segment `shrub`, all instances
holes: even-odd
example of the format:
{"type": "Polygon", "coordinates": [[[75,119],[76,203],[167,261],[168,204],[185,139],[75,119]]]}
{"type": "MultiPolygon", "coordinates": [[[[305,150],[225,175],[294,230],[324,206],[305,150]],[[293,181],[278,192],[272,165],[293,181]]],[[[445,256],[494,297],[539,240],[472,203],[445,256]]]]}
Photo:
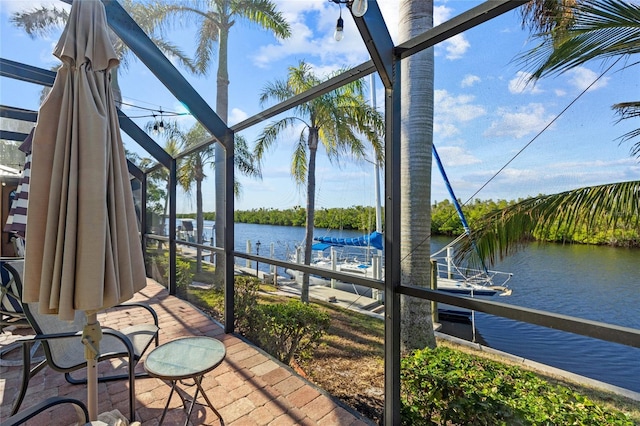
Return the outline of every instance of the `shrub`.
{"type": "MultiPolygon", "coordinates": [[[[176,287],[178,294],[185,295],[188,288],[193,282],[193,275],[191,271],[191,267],[189,261],[187,261],[178,257],[176,260],[176,287]]],[[[162,254],[154,256],[152,260],[158,266],[158,270],[161,275],[163,285],[168,285],[169,261],[169,253],[166,252],[162,254]]]]}
{"type": "Polygon", "coordinates": [[[234,298],[234,310],[235,317],[234,326],[237,332],[245,336],[251,340],[256,342],[256,333],[260,326],[262,319],[258,307],[258,293],[260,286],[260,280],[254,277],[246,276],[236,276],[234,280],[235,285],[234,298]]]}
{"type": "Polygon", "coordinates": [[[262,321],[258,339],[258,343],[261,347],[284,363],[291,364],[294,359],[299,360],[311,358],[315,349],[328,328],[330,323],[329,316],[311,305],[305,304],[297,300],[291,300],[285,303],[259,305],[260,316],[262,321]]]}
{"type": "Polygon", "coordinates": [[[531,373],[518,367],[505,365],[444,347],[417,351],[403,359],[401,367],[402,405],[402,424],[409,425],[459,424],[464,425],[611,425],[634,425],[624,413],[608,410],[594,403],[587,398],[565,387],[551,384],[531,373]]]}

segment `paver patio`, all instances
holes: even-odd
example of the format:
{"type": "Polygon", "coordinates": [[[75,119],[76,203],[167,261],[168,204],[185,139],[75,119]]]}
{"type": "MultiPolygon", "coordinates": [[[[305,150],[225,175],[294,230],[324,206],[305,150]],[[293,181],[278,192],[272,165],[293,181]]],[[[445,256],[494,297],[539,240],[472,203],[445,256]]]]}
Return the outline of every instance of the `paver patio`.
{"type": "MultiPolygon", "coordinates": [[[[149,303],[158,314],[160,323],[160,343],[187,336],[213,336],[225,344],[227,355],[222,364],[205,375],[202,385],[227,426],[256,425],[327,425],[346,426],[366,425],[372,423],[338,402],[286,366],[236,335],[225,334],[221,325],[187,302],[168,294],[164,287],[149,278],[147,287],[137,294],[133,300],[149,303]]],[[[136,419],[146,426],[157,425],[171,388],[164,382],[153,377],[136,380],[136,419]]],[[[84,401],[86,397],[86,387],[67,384],[63,375],[47,367],[32,379],[22,408],[52,396],[71,396],[84,401]]],[[[123,413],[128,413],[128,384],[126,380],[99,384],[99,413],[116,409],[123,413]]],[[[8,417],[13,397],[20,385],[21,366],[0,366],[0,419],[8,417]]],[[[75,421],[74,411],[68,407],[54,409],[38,417],[29,425],[68,425],[75,421]]],[[[120,310],[107,316],[98,315],[103,327],[121,328],[141,321],[136,310],[120,310]]],[[[219,421],[210,409],[196,404],[190,422],[194,425],[218,425],[219,421]]],[[[179,398],[174,395],[170,408],[164,421],[165,425],[183,424],[186,417],[179,398]]],[[[99,369],[121,368],[119,359],[110,363],[102,362],[99,369]]],[[[144,359],[136,368],[143,371],[144,359]]]]}

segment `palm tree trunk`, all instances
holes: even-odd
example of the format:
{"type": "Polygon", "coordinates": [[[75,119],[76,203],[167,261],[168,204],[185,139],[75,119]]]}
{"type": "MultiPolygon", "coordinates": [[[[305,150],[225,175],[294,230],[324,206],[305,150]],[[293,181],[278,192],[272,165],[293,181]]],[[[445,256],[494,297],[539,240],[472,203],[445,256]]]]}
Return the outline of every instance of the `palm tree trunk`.
{"type": "MultiPolygon", "coordinates": [[[[221,143],[217,142],[214,147],[215,155],[215,166],[214,170],[215,180],[215,206],[216,210],[215,225],[215,245],[218,246],[224,242],[225,230],[227,225],[227,221],[225,209],[225,185],[234,184],[226,181],[226,174],[225,151],[221,143]]],[[[229,85],[228,70],[228,44],[229,28],[221,27],[219,35],[219,48],[217,78],[216,107],[216,112],[222,121],[227,123],[228,117],[228,89],[229,85]]],[[[225,276],[225,266],[224,261],[220,257],[216,255],[216,267],[215,272],[218,283],[221,283],[225,276]]]]}
{"type": "MultiPolygon", "coordinates": [[[[433,138],[433,122],[434,68],[433,49],[431,48],[405,59],[402,65],[401,150],[401,260],[401,283],[428,287],[430,280],[430,243],[431,153],[433,138]]],[[[435,339],[432,322],[430,301],[405,296],[401,296],[401,349],[405,351],[427,347],[435,347],[435,339]]],[[[400,40],[404,41],[433,27],[433,0],[402,0],[400,4],[400,40]]]]}
{"type": "MultiPolygon", "coordinates": [[[[305,235],[305,242],[304,265],[311,265],[313,238],[315,211],[315,181],[316,159],[318,144],[318,128],[314,127],[310,127],[308,136],[309,156],[307,184],[306,230],[305,235]]],[[[304,273],[302,282],[301,299],[303,303],[309,303],[309,274],[304,273]]]]}
{"type": "MultiPolygon", "coordinates": [[[[198,177],[196,181],[196,241],[199,245],[203,244],[203,232],[204,228],[203,211],[202,181],[202,177],[198,177]]],[[[200,246],[198,246],[196,251],[197,255],[196,264],[196,272],[202,272],[202,250],[200,246]]]]}

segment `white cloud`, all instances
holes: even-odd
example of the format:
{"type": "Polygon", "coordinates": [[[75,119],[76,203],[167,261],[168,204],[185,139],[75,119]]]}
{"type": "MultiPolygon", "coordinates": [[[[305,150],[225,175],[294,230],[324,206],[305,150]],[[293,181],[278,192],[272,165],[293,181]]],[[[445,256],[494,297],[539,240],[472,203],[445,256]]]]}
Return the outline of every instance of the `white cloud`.
{"type": "Polygon", "coordinates": [[[567,72],[569,79],[569,83],[581,92],[589,87],[589,91],[600,89],[605,87],[609,84],[610,77],[602,77],[596,82],[595,82],[599,75],[596,72],[592,71],[585,67],[577,67],[567,72]]]}
{"type": "Polygon", "coordinates": [[[445,5],[441,4],[439,5],[434,5],[433,12],[434,26],[440,25],[450,19],[453,14],[453,10],[445,5]]]}
{"type": "Polygon", "coordinates": [[[470,152],[461,147],[457,146],[438,146],[437,149],[439,155],[445,167],[461,166],[480,163],[482,161],[479,159],[470,152]]]}
{"type": "Polygon", "coordinates": [[[444,41],[442,44],[446,52],[445,58],[451,60],[461,59],[468,50],[470,48],[470,44],[463,34],[458,34],[444,41]]]}
{"type": "Polygon", "coordinates": [[[249,116],[246,112],[238,108],[232,108],[228,118],[228,122],[230,126],[232,126],[248,118],[249,116]]]}
{"type": "MultiPolygon", "coordinates": [[[[471,46],[469,42],[463,33],[454,36],[437,45],[436,48],[436,52],[438,52],[442,49],[446,52],[444,56],[448,59],[451,60],[461,59],[471,46]]],[[[440,5],[434,5],[433,11],[434,17],[434,26],[440,25],[453,17],[453,10],[444,4],[440,5]]]]}
{"type": "Polygon", "coordinates": [[[481,81],[480,77],[475,75],[470,74],[466,74],[468,75],[465,75],[460,85],[462,88],[471,87],[477,83],[481,82],[481,81]]]}
{"type": "Polygon", "coordinates": [[[521,138],[533,132],[539,131],[552,120],[553,115],[545,113],[544,105],[533,103],[519,108],[515,111],[511,111],[506,108],[499,108],[496,113],[498,119],[492,122],[489,128],[485,131],[484,136],[489,137],[506,137],[521,138]]]}
{"type": "Polygon", "coordinates": [[[350,13],[343,8],[342,15],[344,22],[344,39],[337,43],[333,38],[336,22],[340,14],[340,8],[334,3],[324,0],[296,1],[278,0],[276,3],[291,27],[291,37],[285,40],[277,40],[277,42],[258,47],[258,53],[252,57],[257,66],[266,68],[271,64],[288,57],[314,57],[319,58],[322,63],[340,64],[337,68],[346,64],[353,65],[366,61],[369,56],[356,27],[350,13]]]}
{"type": "Polygon", "coordinates": [[[515,77],[509,81],[508,86],[509,92],[513,94],[538,94],[543,92],[539,88],[535,83],[530,81],[531,73],[523,71],[518,71],[515,77]]]}
{"type": "Polygon", "coordinates": [[[434,124],[434,133],[442,137],[451,137],[460,132],[458,125],[472,120],[486,114],[485,109],[481,106],[473,103],[476,97],[469,95],[461,95],[455,96],[444,90],[434,90],[435,111],[434,124]]]}

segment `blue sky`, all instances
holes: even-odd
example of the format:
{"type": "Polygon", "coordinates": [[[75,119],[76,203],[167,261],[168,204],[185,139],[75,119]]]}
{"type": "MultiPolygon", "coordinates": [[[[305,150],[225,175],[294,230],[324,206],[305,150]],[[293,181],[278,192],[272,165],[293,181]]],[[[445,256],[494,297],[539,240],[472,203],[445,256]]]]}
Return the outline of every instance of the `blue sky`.
{"type": "MultiPolygon", "coordinates": [[[[619,144],[616,138],[633,129],[634,122],[616,124],[611,105],[618,102],[636,100],[640,83],[635,68],[624,69],[622,60],[593,85],[608,64],[594,63],[562,75],[541,80],[534,86],[525,86],[526,70],[514,59],[529,46],[529,33],[521,28],[521,15],[515,10],[435,47],[435,119],[434,140],[458,198],[509,199],[562,191],[588,185],[640,179],[640,163],[629,155],[630,144],[619,144]],[[575,102],[581,92],[592,84],[591,88],[575,102]],[[574,101],[573,105],[557,119],[559,114],[574,101]]],[[[293,36],[283,42],[247,23],[239,22],[231,29],[229,61],[230,84],[229,123],[234,124],[265,109],[258,102],[258,95],[268,82],[286,78],[287,68],[303,60],[311,64],[318,75],[324,75],[344,67],[354,66],[368,60],[368,55],[348,12],[344,9],[345,35],[341,42],[333,41],[333,33],[339,12],[338,6],[326,0],[274,0],[291,25],[293,36]]],[[[291,153],[296,133],[283,136],[265,160],[262,182],[242,178],[243,194],[236,202],[236,209],[268,207],[285,208],[305,204],[305,191],[294,184],[289,172],[291,153]]],[[[317,178],[317,208],[373,205],[375,199],[371,164],[343,160],[340,167],[331,164],[320,154],[317,178]]],[[[47,69],[58,63],[51,53],[57,41],[58,33],[45,40],[33,40],[7,22],[11,13],[45,2],[0,0],[0,56],[47,69]]],[[[126,104],[166,111],[185,112],[184,108],[138,60],[131,58],[119,78],[126,104]]],[[[0,104],[31,109],[38,109],[40,87],[3,78],[0,82],[0,104]]],[[[435,1],[435,24],[451,18],[478,4],[474,1],[435,1]]],[[[215,106],[215,65],[209,75],[196,77],[180,70],[211,106],[215,106]]],[[[397,45],[398,0],[379,1],[391,34],[397,45]]],[[[182,47],[188,55],[194,52],[194,30],[177,29],[167,34],[167,38],[182,47]]],[[[432,201],[448,198],[440,175],[434,167],[432,201]]],[[[204,188],[205,211],[215,210],[213,185],[210,180],[204,188]]],[[[194,198],[184,194],[179,201],[179,211],[195,211],[194,198]]],[[[264,123],[242,133],[251,144],[262,129],[264,123]]],[[[133,106],[123,108],[131,117],[150,114],[133,106]]],[[[125,136],[126,148],[145,156],[144,152],[125,136]]],[[[178,118],[185,129],[195,121],[188,115],[178,118]]],[[[382,107],[382,84],[377,81],[378,106],[382,107]]],[[[142,127],[152,118],[134,119],[142,127]]],[[[59,7],[67,7],[64,3],[56,2],[59,7]]]]}

